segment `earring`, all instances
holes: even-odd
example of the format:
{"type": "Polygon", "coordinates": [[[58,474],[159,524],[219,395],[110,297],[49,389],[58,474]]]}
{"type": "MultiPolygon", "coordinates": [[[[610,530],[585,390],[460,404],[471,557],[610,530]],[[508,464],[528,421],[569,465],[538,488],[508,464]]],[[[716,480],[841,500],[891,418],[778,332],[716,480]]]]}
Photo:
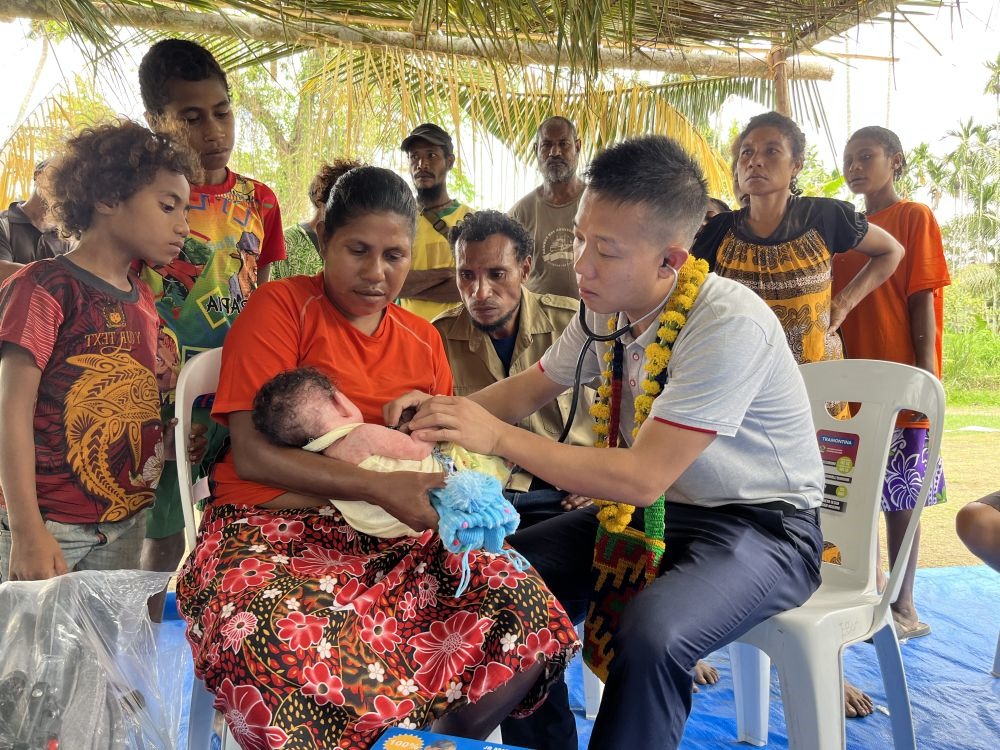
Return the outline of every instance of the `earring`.
{"type": "Polygon", "coordinates": [[[798,194],[799,190],[797,182],[797,176],[792,176],[791,181],[790,179],[789,189],[792,194],[798,194]]]}

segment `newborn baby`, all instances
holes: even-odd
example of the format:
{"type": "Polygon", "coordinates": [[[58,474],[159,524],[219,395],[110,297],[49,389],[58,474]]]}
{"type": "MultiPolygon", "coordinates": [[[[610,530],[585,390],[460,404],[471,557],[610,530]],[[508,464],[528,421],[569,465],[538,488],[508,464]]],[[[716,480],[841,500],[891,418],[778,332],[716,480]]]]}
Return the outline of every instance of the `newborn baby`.
{"type": "MultiPolygon", "coordinates": [[[[281,373],[263,385],[254,400],[252,419],[256,429],[277,445],[301,448],[345,461],[373,471],[394,471],[447,472],[471,469],[496,478],[501,489],[509,474],[509,469],[500,458],[471,453],[451,443],[439,445],[422,441],[402,432],[380,425],[365,423],[358,407],[334,386],[326,375],[314,368],[299,368],[281,373]]],[[[387,538],[419,534],[376,505],[360,501],[330,500],[352,527],[366,534],[387,538]]],[[[492,502],[501,514],[512,517],[516,523],[517,515],[502,496],[492,502]]]]}

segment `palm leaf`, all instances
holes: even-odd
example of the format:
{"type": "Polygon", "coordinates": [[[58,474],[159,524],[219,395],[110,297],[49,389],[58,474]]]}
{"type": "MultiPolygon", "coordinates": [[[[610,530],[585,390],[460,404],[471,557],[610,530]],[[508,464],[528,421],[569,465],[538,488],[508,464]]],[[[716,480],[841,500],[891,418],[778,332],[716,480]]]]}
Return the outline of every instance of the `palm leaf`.
{"type": "Polygon", "coordinates": [[[94,92],[91,84],[78,76],[72,84],[60,86],[41,101],[13,131],[7,140],[0,147],[0,205],[7,206],[11,201],[25,198],[31,191],[34,166],[40,161],[57,153],[68,134],[109,119],[114,113],[94,92]]]}
{"type": "Polygon", "coordinates": [[[332,48],[320,70],[305,84],[305,91],[322,91],[332,108],[350,111],[360,118],[370,117],[396,125],[384,128],[378,147],[393,150],[415,123],[426,119],[449,123],[453,132],[459,132],[464,124],[498,139],[524,160],[531,161],[537,125],[549,115],[558,112],[576,122],[589,154],[629,135],[659,133],[671,135],[701,160],[713,192],[728,192],[729,166],[687,118],[670,103],[671,86],[648,87],[614,76],[600,79],[604,87],[574,90],[571,83],[550,82],[543,71],[519,71],[517,79],[482,64],[433,54],[415,56],[394,50],[382,50],[332,48]]]}

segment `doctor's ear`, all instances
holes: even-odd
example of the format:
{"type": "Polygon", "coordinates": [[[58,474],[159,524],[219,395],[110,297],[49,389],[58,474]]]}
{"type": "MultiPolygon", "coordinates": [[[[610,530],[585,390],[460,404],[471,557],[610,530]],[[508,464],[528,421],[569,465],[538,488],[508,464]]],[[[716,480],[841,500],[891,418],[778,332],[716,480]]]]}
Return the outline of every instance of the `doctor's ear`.
{"type": "Polygon", "coordinates": [[[686,261],[689,255],[688,251],[679,245],[675,245],[668,248],[661,262],[660,269],[664,269],[670,268],[677,272],[686,261]]]}

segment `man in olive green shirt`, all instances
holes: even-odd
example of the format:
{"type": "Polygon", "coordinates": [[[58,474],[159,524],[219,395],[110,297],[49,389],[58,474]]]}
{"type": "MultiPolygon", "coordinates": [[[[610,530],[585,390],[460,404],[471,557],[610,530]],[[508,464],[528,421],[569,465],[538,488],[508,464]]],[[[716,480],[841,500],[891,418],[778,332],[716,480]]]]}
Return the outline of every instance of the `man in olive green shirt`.
{"type": "Polygon", "coordinates": [[[574,221],[584,184],[576,172],[582,143],[572,122],[562,116],[553,116],[541,123],[536,134],[535,153],[543,180],[542,184],[520,199],[508,212],[533,234],[535,249],[532,275],[526,284],[534,292],[578,297],[573,251],[574,221]]]}
{"type": "MultiPolygon", "coordinates": [[[[481,211],[468,214],[450,233],[455,252],[457,285],[463,303],[440,314],[433,322],[442,337],[453,374],[455,395],[467,396],[499,380],[533,366],[577,313],[578,300],[553,294],[536,294],[523,286],[531,271],[533,244],[530,234],[515,219],[496,211],[481,211]]],[[[508,496],[521,515],[523,527],[586,503],[522,471],[517,471],[508,484],[508,496]]],[[[570,411],[572,392],[568,391],[521,423],[523,428],[554,440],[558,439],[570,411]]],[[[590,445],[594,440],[589,427],[593,419],[583,407],[577,414],[567,442],[590,445]]]]}

